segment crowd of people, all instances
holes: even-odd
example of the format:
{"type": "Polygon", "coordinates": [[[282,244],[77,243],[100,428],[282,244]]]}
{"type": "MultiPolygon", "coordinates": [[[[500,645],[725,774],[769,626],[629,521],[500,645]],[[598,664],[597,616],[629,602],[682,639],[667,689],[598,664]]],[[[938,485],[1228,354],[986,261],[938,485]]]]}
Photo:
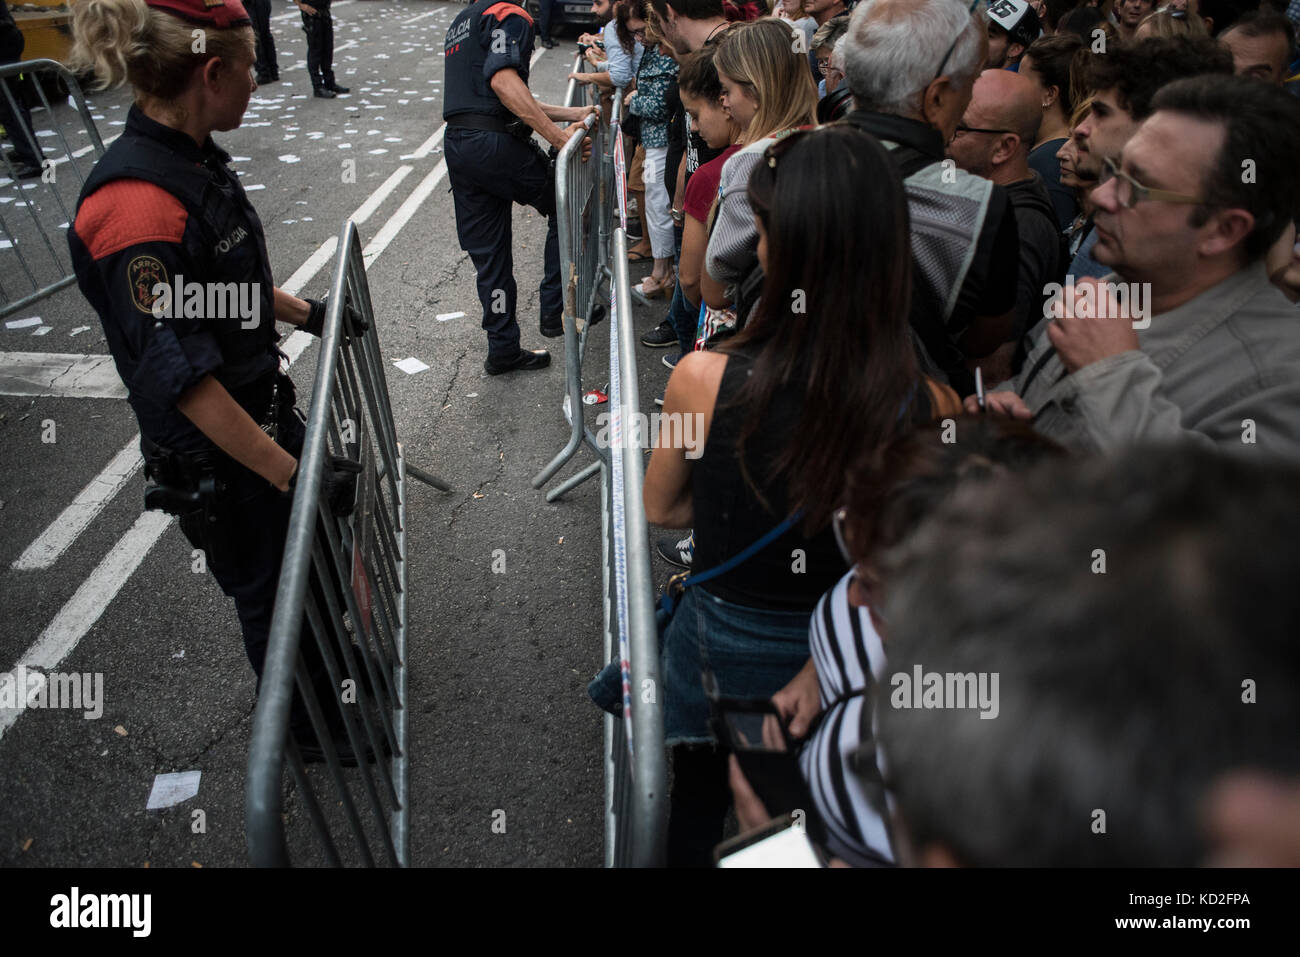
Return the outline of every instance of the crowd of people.
{"type": "MultiPolygon", "coordinates": [[[[581,38],[596,72],[575,76],[625,100],[638,158],[628,178],[645,236],[629,254],[654,263],[639,292],[672,299],[643,345],[668,349],[664,413],[699,416],[706,444],[697,459],[662,432],[646,472],[644,503],[651,524],[690,532],[661,541],[659,555],[681,568],[661,630],[665,728],[672,755],[669,863],[711,864],[732,807],[743,831],[790,813],[828,858],[854,865],[1180,865],[1278,862],[1300,826],[1295,800],[1267,802],[1299,774],[1300,660],[1288,638],[1300,608],[1288,595],[1298,512],[1287,500],[1300,461],[1300,165],[1295,33],[1300,7],[1257,0],[1102,0],[875,0],[736,5],[716,0],[597,0],[605,31],[581,38]],[[725,733],[728,708],[765,710],[763,743],[800,769],[800,806],[725,733]],[[1274,808],[1241,830],[1245,808],[1274,808]]],[[[622,713],[614,667],[589,687],[600,706],[622,713]]]]}

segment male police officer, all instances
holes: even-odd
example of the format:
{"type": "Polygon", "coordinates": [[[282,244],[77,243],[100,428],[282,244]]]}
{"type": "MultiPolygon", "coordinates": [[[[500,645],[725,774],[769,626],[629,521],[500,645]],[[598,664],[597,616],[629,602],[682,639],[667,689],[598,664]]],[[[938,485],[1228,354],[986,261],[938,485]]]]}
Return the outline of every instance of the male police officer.
{"type": "Polygon", "coordinates": [[[333,66],[334,38],[332,17],[330,11],[331,0],[294,0],[302,15],[303,24],[307,39],[307,66],[313,87],[314,96],[322,98],[333,98],[338,94],[349,92],[349,88],[336,84],[333,66]]]}
{"type": "MultiPolygon", "coordinates": [[[[549,218],[544,254],[544,277],[540,287],[542,336],[562,336],[562,300],[553,170],[551,162],[530,136],[535,130],[558,151],[593,108],[552,106],[535,101],[527,86],[533,43],[533,20],[521,6],[498,0],[477,0],[453,19],[445,39],[444,148],[454,199],[458,240],[474,262],[488,345],[487,374],[545,368],[551,360],[547,350],[521,351],[512,256],[512,202],[530,205],[549,218]],[[563,130],[555,121],[575,124],[563,130]]],[[[584,159],[590,152],[590,142],[584,145],[584,159]]]]}

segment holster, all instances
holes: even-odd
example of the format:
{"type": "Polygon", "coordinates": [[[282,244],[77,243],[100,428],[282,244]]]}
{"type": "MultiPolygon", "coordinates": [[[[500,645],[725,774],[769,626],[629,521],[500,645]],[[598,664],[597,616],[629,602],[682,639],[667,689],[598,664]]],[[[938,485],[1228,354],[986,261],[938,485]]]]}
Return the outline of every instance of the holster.
{"type": "Polygon", "coordinates": [[[185,516],[202,511],[204,524],[218,521],[218,507],[226,486],[221,473],[221,462],[225,455],[218,450],[195,452],[177,452],[156,444],[142,434],[141,447],[145,462],[145,476],[154,483],[146,487],[144,499],[145,510],[160,510],[176,516],[185,516]]]}

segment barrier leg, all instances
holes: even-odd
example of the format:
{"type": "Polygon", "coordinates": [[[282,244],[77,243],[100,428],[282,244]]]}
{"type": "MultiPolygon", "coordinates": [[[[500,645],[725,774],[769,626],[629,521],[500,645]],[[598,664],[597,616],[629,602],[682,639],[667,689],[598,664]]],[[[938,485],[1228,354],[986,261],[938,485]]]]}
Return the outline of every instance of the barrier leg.
{"type": "Polygon", "coordinates": [[[454,490],[451,485],[444,480],[409,463],[405,463],[405,473],[423,483],[448,494],[454,490]]]}
{"type": "Polygon", "coordinates": [[[546,496],[546,502],[554,502],[562,496],[598,473],[604,467],[604,463],[601,459],[591,463],[582,470],[549,491],[546,496]]]}

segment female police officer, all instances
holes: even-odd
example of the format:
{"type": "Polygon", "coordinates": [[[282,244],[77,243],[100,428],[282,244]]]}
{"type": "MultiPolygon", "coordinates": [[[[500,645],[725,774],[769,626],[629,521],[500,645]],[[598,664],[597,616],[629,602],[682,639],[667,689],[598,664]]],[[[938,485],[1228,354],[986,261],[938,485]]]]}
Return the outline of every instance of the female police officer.
{"type": "MultiPolygon", "coordinates": [[[[320,334],[324,304],[290,296],[273,285],[261,222],[211,133],[239,127],[253,90],[254,34],[239,0],[81,0],[74,7],[74,62],[95,72],[102,88],[130,81],[136,94],[122,135],[100,159],[85,184],[69,239],[79,286],[97,313],[139,425],[147,475],[159,484],[148,490],[145,504],[177,514],[186,537],[199,549],[224,592],[235,600],[250,663],[261,676],[290,508],[289,495],[305,430],[293,410],[294,384],[281,372],[276,319],[320,334]]],[[[315,742],[303,735],[305,714],[296,702],[294,725],[309,760],[315,742]]]]}

